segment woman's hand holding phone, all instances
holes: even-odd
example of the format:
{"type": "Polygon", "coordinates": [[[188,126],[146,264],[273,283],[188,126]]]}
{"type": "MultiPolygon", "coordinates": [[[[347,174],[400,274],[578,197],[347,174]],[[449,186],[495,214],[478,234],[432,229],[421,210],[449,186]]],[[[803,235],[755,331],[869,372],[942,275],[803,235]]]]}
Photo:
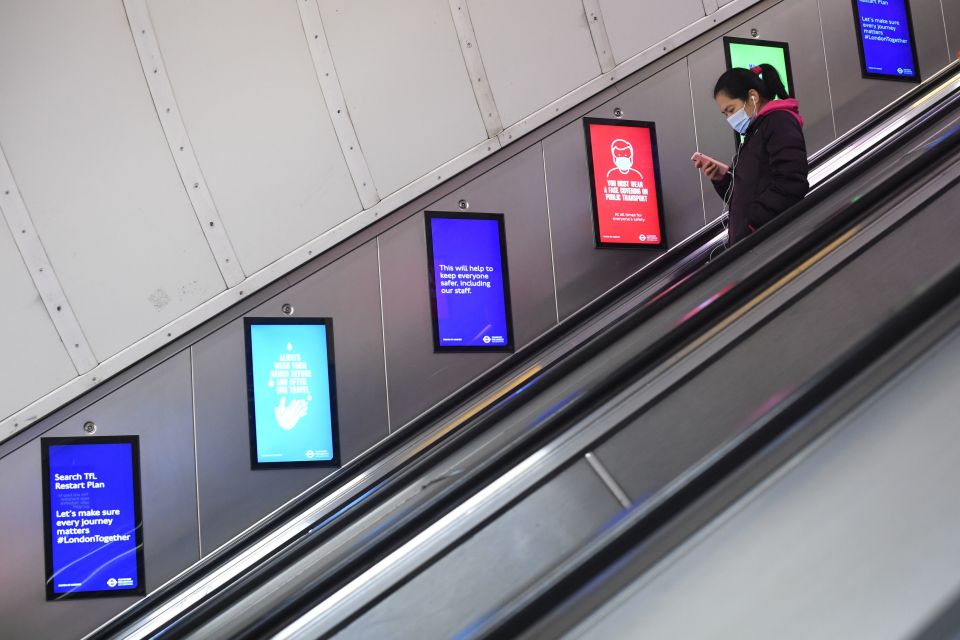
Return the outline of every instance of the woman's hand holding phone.
{"type": "Polygon", "coordinates": [[[701,171],[709,179],[714,182],[722,180],[729,170],[729,166],[697,151],[691,158],[691,160],[696,168],[701,171]]]}

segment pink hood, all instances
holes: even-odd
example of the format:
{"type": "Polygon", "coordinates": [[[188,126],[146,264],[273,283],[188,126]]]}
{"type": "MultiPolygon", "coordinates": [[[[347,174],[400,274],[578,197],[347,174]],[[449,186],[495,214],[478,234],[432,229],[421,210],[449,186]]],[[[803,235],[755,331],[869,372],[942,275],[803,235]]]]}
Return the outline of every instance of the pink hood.
{"type": "Polygon", "coordinates": [[[804,125],[804,120],[799,111],[799,105],[798,100],[792,99],[774,100],[770,101],[762,107],[758,115],[762,116],[775,111],[785,111],[794,116],[802,128],[804,125]]]}

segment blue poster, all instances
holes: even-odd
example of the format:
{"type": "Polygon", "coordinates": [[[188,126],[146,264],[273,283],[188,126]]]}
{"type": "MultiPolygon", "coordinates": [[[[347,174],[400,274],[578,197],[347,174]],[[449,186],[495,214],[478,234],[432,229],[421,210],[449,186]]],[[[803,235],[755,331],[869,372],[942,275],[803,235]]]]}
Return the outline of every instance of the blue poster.
{"type": "Polygon", "coordinates": [[[45,483],[44,499],[46,512],[47,599],[62,599],[103,595],[143,594],[142,525],[139,494],[139,460],[136,436],[113,438],[45,438],[41,440],[45,483]]]}
{"type": "Polygon", "coordinates": [[[335,402],[332,365],[332,322],[328,319],[292,320],[247,318],[246,323],[248,383],[250,398],[252,462],[254,466],[302,464],[319,465],[336,465],[338,461],[335,402]]]}
{"type": "Polygon", "coordinates": [[[863,71],[866,76],[882,77],[919,81],[919,74],[907,0],[854,0],[858,24],[863,71]]]}
{"type": "Polygon", "coordinates": [[[509,289],[506,268],[503,217],[499,215],[479,214],[469,215],[427,213],[427,234],[431,276],[435,349],[440,350],[480,350],[505,351],[513,348],[509,300],[509,289]]]}

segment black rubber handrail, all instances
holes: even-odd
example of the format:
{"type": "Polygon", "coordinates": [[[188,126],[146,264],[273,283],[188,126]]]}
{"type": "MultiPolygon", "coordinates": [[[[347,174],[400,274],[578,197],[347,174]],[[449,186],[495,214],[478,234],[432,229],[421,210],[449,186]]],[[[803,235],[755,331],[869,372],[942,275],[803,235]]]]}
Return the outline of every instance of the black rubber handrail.
{"type": "MultiPolygon", "coordinates": [[[[143,603],[157,606],[167,597],[173,597],[184,583],[195,581],[241,552],[252,540],[268,534],[283,524],[286,517],[294,515],[371,467],[420,433],[427,427],[440,421],[480,393],[530,362],[552,345],[580,328],[596,316],[620,302],[646,283],[662,276],[693,255],[724,229],[724,219],[718,218],[701,228],[682,243],[634,273],[470,382],[339,469],[284,506],[276,519],[254,526],[201,560],[184,573],[152,593],[143,603]]],[[[99,629],[96,637],[117,631],[142,613],[138,608],[131,608],[99,629]]]]}
{"type": "Polygon", "coordinates": [[[815,153],[811,158],[811,168],[817,163],[824,161],[840,147],[844,138],[851,138],[859,136],[921,96],[933,90],[945,82],[960,70],[960,59],[956,59],[935,74],[910,90],[847,132],[815,153]]]}
{"type": "MultiPolygon", "coordinates": [[[[166,638],[183,637],[214,616],[222,601],[232,601],[253,591],[265,580],[299,560],[305,553],[344,529],[365,512],[377,507],[392,497],[391,489],[417,477],[447,455],[497,424],[505,417],[525,404],[540,392],[580,366],[599,350],[615,341],[609,327],[602,332],[590,338],[563,359],[545,367],[534,377],[523,382],[524,394],[513,394],[486,408],[443,439],[380,482],[373,490],[367,490],[362,505],[349,501],[347,506],[329,515],[263,563],[187,611],[176,621],[165,628],[160,635],[166,638]]],[[[390,538],[410,523],[429,518],[434,507],[404,518],[378,531],[382,537],[390,538]]],[[[351,558],[340,562],[334,572],[339,575],[344,571],[351,572],[360,566],[354,554],[351,558]]],[[[104,627],[90,638],[108,637],[114,630],[112,623],[110,628],[104,627]]],[[[614,323],[618,335],[632,326],[618,321],[614,323]]],[[[686,291],[681,282],[673,285],[673,291],[686,291]]],[[[372,542],[372,546],[379,546],[383,538],[372,542]]],[[[250,637],[258,637],[258,631],[252,631],[250,637]]],[[[374,556],[379,552],[370,549],[374,556]]]]}
{"type": "MultiPolygon", "coordinates": [[[[625,381],[640,374],[711,325],[713,320],[730,312],[743,298],[817,249],[894,192],[904,179],[927,166],[922,161],[931,155],[929,151],[908,164],[855,202],[846,206],[827,222],[742,281],[716,301],[649,347],[631,364],[606,376],[566,406],[513,442],[510,448],[490,457],[484,464],[461,474],[456,482],[440,490],[396,519],[375,539],[346,555],[316,578],[309,587],[301,591],[251,627],[240,637],[249,638],[261,636],[279,625],[304,613],[313,601],[321,599],[388,553],[433,519],[494,478],[497,472],[528,453],[571,421],[620,389],[625,381]]],[[[768,236],[831,195],[837,187],[823,188],[814,193],[807,201],[778,218],[662,297],[636,310],[618,322],[576,356],[557,364],[554,374],[575,369],[583,358],[589,358],[699,284],[768,236]]],[[[284,568],[305,551],[305,546],[271,569],[248,576],[247,591],[284,568]]],[[[885,157],[916,132],[916,127],[908,127],[909,131],[897,135],[869,155],[870,159],[885,157]]],[[[443,455],[448,448],[461,444],[456,437],[426,456],[443,455]]],[[[211,616],[213,612],[206,610],[187,623],[187,631],[211,616]]],[[[867,168],[862,160],[856,163],[853,174],[858,176],[867,168]]],[[[546,373],[527,387],[554,378],[546,373]]],[[[958,101],[955,95],[948,105],[953,109],[958,101]]],[[[475,425],[468,430],[473,435],[481,425],[475,425]]],[[[323,539],[319,538],[307,546],[311,548],[323,539]]],[[[496,409],[491,419],[500,418],[496,409]]]]}
{"type": "MultiPolygon", "coordinates": [[[[547,346],[573,331],[594,316],[617,302],[645,282],[656,277],[690,255],[719,232],[725,220],[725,216],[713,220],[684,241],[685,251],[674,255],[670,262],[654,262],[640,269],[517,351],[435,405],[402,428],[408,434],[419,431],[426,426],[434,423],[513,370],[532,359],[547,346]]],[[[946,78],[956,73],[960,61],[956,61],[893,102],[813,155],[810,160],[811,169],[826,161],[845,142],[860,135],[923,92],[931,90],[946,78]]],[[[241,537],[231,541],[193,567],[198,570],[204,565],[224,560],[250,540],[272,530],[273,526],[248,529],[241,537]]],[[[318,496],[327,493],[345,479],[343,475],[333,474],[287,505],[284,511],[292,513],[315,501],[318,496]]],[[[368,462],[382,458],[385,450],[395,448],[399,442],[387,439],[379,443],[340,469],[358,471],[368,462]]],[[[163,590],[177,586],[175,582],[165,584],[163,590]]],[[[160,589],[150,595],[156,597],[163,593],[160,589]]],[[[669,252],[662,257],[671,257],[669,252]]],[[[188,579],[187,574],[179,579],[188,579]]]]}
{"type": "MultiPolygon", "coordinates": [[[[919,326],[960,297],[960,265],[919,294],[909,303],[750,427],[749,434],[703,469],[663,495],[653,498],[654,504],[647,503],[635,506],[631,511],[513,600],[466,630],[458,638],[482,640],[517,637],[527,631],[542,617],[559,608],[585,586],[609,569],[671,522],[696,504],[725,480],[771,446],[786,446],[786,442],[777,440],[902,341],[915,332],[919,326]]],[[[959,134],[954,143],[960,143],[959,134]]]]}
{"type": "MultiPolygon", "coordinates": [[[[708,239],[716,235],[722,221],[716,220],[690,239],[689,250],[677,256],[675,261],[664,261],[654,270],[641,270],[538,339],[473,382],[405,427],[398,435],[412,436],[454,408],[461,405],[469,397],[523,362],[528,361],[546,346],[580,326],[591,317],[621,299],[641,283],[656,276],[672,267],[676,262],[692,254],[708,239]]],[[[263,523],[209,556],[191,570],[158,590],[144,604],[155,606],[175,597],[181,586],[189,581],[195,581],[216,568],[217,564],[227,561],[243,550],[251,539],[267,534],[283,523],[283,516],[274,521],[263,523]]],[[[296,513],[348,480],[350,472],[361,472],[403,444],[404,440],[397,438],[384,441],[350,464],[285,507],[284,513],[296,513]]],[[[141,615],[140,608],[132,608],[100,629],[95,637],[105,637],[119,630],[141,615]]],[[[495,407],[488,407],[481,417],[489,417],[495,407]]],[[[691,287],[687,286],[672,292],[678,295],[691,287]]],[[[749,249],[743,244],[736,253],[749,249]]],[[[787,216],[782,216],[782,223],[787,223],[787,216]]],[[[717,266],[727,264],[716,260],[717,266]]]]}
{"type": "MultiPolygon", "coordinates": [[[[581,351],[581,357],[588,358],[642,320],[639,316],[653,313],[694,286],[740,254],[750,250],[752,244],[781,226],[810,206],[826,198],[830,190],[821,188],[805,205],[793,212],[789,212],[763,229],[759,234],[741,244],[659,300],[636,311],[587,345],[581,351]]],[[[450,490],[444,491],[402,520],[395,523],[391,531],[346,558],[317,580],[316,584],[304,595],[304,599],[315,598],[373,561],[380,554],[399,543],[394,534],[443,510],[453,498],[450,490]]],[[[272,560],[225,589],[223,595],[229,600],[250,592],[265,579],[288,566],[307,549],[317,544],[346,524],[344,520],[337,526],[322,527],[306,540],[302,539],[272,560]]],[[[181,628],[185,633],[213,615],[215,609],[214,602],[209,601],[200,605],[181,619],[181,628]]],[[[456,486],[461,489],[485,471],[489,472],[492,467],[507,463],[510,456],[518,455],[533,443],[517,442],[514,451],[505,451],[483,469],[464,477],[456,486]]],[[[581,358],[574,357],[553,368],[554,375],[579,366],[581,358]]],[[[462,434],[458,434],[431,453],[439,455],[454,446],[459,446],[462,434]]],[[[708,320],[713,314],[721,311],[723,306],[715,303],[709,310],[694,317],[699,323],[708,320]]],[[[407,471],[419,470],[423,464],[429,465],[434,455],[428,453],[407,471]]],[[[678,335],[671,335],[655,346],[662,350],[675,341],[678,335]]],[[[483,421],[494,423],[500,416],[497,406],[483,421]]],[[[756,282],[748,283],[751,289],[767,279],[767,274],[755,274],[756,282]]],[[[831,225],[825,225],[814,236],[826,236],[833,231],[831,225]]],[[[554,416],[555,420],[566,419],[574,407],[570,407],[554,416]]],[[[551,371],[545,371],[538,382],[548,384],[552,378],[551,371]]],[[[542,424],[542,430],[531,432],[530,439],[549,430],[542,424]]],[[[677,333],[692,329],[691,322],[678,329],[677,333]]],[[[467,431],[474,435],[480,425],[472,425],[467,431]]],[[[853,207],[862,206],[871,200],[866,197],[853,207]]],[[[883,148],[888,150],[892,146],[889,142],[883,148]]],[[[251,632],[256,635],[261,626],[251,632]]],[[[778,262],[784,262],[786,254],[778,262]]],[[[657,351],[653,348],[648,356],[657,351]]]]}

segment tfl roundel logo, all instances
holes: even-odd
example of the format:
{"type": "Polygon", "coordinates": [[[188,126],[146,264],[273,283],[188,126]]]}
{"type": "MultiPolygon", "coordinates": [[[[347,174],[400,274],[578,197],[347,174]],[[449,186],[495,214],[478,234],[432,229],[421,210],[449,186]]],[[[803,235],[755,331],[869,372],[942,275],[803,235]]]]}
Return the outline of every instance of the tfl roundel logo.
{"type": "Polygon", "coordinates": [[[491,342],[491,337],[489,336],[484,336],[482,339],[485,344],[490,344],[491,342]]]}
{"type": "Polygon", "coordinates": [[[116,578],[111,578],[107,580],[107,585],[111,588],[113,588],[117,586],[118,582],[116,578]]]}
{"type": "Polygon", "coordinates": [[[642,242],[646,241],[647,239],[647,238],[646,234],[642,234],[639,236],[639,240],[642,242]]]}

